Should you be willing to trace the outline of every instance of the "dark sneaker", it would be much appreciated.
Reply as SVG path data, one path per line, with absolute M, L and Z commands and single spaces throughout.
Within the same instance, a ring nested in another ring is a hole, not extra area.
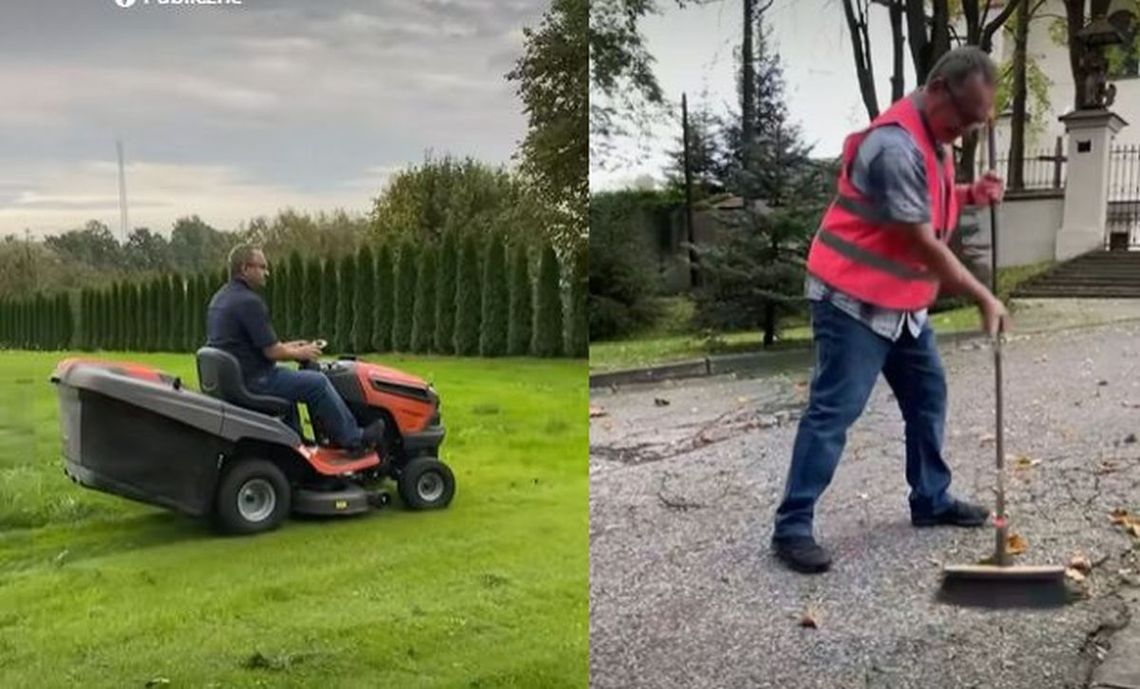
M 385 437 L 386 425 L 382 419 L 378 419 L 362 429 L 361 443 L 368 448 L 379 448 Z
M 830 555 L 810 537 L 798 537 L 785 539 L 773 539 L 772 546 L 775 556 L 793 570 L 802 573 L 819 573 L 827 571 L 831 563 Z
M 912 513 L 912 525 L 916 527 L 927 527 L 945 525 L 950 525 L 966 527 L 979 527 L 985 525 L 990 514 L 989 510 L 981 506 L 959 500 L 954 500 L 948 509 L 934 515 L 920 515 Z

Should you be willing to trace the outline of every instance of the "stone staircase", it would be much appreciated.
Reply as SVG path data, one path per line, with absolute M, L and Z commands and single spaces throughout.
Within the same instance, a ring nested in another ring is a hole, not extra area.
M 1012 295 L 1017 298 L 1140 298 L 1140 251 L 1110 251 L 1098 250 L 1077 257 L 1061 264 L 1019 286 Z

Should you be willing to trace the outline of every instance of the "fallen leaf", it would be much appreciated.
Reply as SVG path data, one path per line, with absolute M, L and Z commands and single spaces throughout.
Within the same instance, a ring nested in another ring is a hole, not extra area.
M 737 398 L 738 405 L 739 404 L 744 404 L 748 402 L 749 402 L 749 398 L 744 396 L 741 396 Z
M 1129 532 L 1135 537 L 1140 538 L 1140 523 L 1135 522 L 1131 522 L 1126 527 Z
M 800 619 L 799 624 L 802 627 L 815 629 L 819 628 L 819 615 L 817 611 L 809 607 L 803 614 Z
M 1110 514 L 1110 521 L 1114 524 L 1120 525 L 1128 523 L 1132 518 L 1128 511 L 1122 508 L 1115 508 Z
M 1067 568 L 1065 572 L 1066 577 L 1067 577 L 1078 583 L 1083 583 L 1086 579 L 1086 575 L 1082 572 L 1074 568 Z
M 671 402 L 667 399 L 663 398 L 655 398 L 654 401 L 655 406 L 660 407 L 669 406 Z
M 1017 534 L 1010 534 L 1007 538 L 1007 552 L 1012 555 L 1018 555 L 1024 553 L 1028 548 L 1028 542 L 1021 536 Z
M 1041 463 L 1041 459 L 1031 459 L 1027 456 L 1022 455 L 1016 458 L 1014 462 L 1014 467 L 1019 470 L 1023 470 L 1031 468 Z
M 1091 564 L 1088 558 L 1084 554 L 1079 554 L 1072 557 L 1069 563 L 1068 567 L 1079 572 L 1087 574 L 1091 569 Z
M 606 416 L 609 414 L 602 407 L 590 405 L 589 410 L 589 418 L 597 418 Z

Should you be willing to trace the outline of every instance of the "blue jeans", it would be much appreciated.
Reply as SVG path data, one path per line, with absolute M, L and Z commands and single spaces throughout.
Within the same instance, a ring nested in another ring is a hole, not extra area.
M 322 428 L 337 445 L 343 448 L 356 448 L 362 444 L 361 430 L 352 414 L 327 377 L 320 372 L 309 370 L 294 370 L 275 366 L 269 373 L 250 380 L 247 386 L 251 392 L 279 397 L 294 403 L 304 402 L 312 416 L 319 420 Z M 295 403 L 286 418 L 286 423 L 303 436 L 298 410 Z
M 880 336 L 855 319 L 825 301 L 811 302 L 812 323 L 816 357 L 807 409 L 799 424 L 783 499 L 776 513 L 774 538 L 811 536 L 815 504 L 830 482 L 844 448 L 848 429 L 861 414 L 881 371 L 897 398 L 905 423 L 906 477 L 911 489 L 909 504 L 913 516 L 926 516 L 939 513 L 950 507 L 949 487 L 952 474 L 942 455 L 947 396 L 945 376 L 929 322 L 916 339 L 906 329 L 895 343 Z

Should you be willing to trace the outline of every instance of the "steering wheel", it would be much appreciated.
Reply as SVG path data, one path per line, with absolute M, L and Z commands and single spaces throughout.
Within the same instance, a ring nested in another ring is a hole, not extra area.
M 319 362 L 315 360 L 298 361 L 298 370 L 320 370 Z M 328 345 L 327 340 L 321 339 L 317 339 L 312 342 L 319 348 L 323 350 Z

